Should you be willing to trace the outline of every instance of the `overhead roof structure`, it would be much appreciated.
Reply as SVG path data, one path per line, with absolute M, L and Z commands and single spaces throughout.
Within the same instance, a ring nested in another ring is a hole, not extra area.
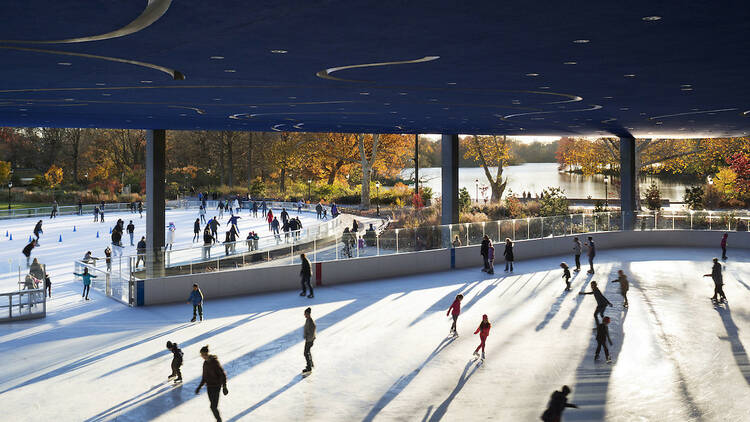
M 574 1 L 318 1 L 302 0 L 242 1 L 198 1 L 26 0 L 2 2 L 0 13 L 0 126 L 31 126 L 239 130 L 272 130 L 425 133 L 470 133 L 524 135 L 744 136 L 750 132 L 750 6 L 745 2 L 635 0 L 622 2 L 584 0 Z

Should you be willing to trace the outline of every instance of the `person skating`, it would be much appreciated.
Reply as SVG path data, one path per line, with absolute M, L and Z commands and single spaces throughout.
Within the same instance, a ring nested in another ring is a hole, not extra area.
M 491 242 L 488 247 L 488 269 L 487 273 L 490 274 L 494 274 L 494 268 L 495 250 L 494 246 Z M 507 271 L 507 262 L 506 265 L 506 270 L 504 271 Z
M 176 227 L 174 223 L 170 221 L 167 227 L 167 232 L 165 250 L 172 250 L 175 235 Z
M 275 217 L 274 216 L 270 224 L 271 229 L 276 239 L 277 243 L 279 243 L 281 239 L 279 229 L 280 224 L 277 218 Z M 268 216 L 272 216 L 272 213 L 269 209 Z
M 289 219 L 289 215 L 285 208 L 282 208 L 282 210 L 280 214 L 280 216 L 282 224 L 284 224 L 288 223 Z
M 311 280 L 312 272 L 311 264 L 309 260 L 306 256 L 303 252 L 300 256 L 301 262 L 301 283 L 302 291 L 299 296 L 306 296 L 309 298 L 314 298 L 313 288 L 311 284 Z M 307 296 L 307 289 L 311 292 Z
M 211 247 L 215 240 L 214 236 L 212 234 L 208 225 L 204 228 L 203 236 L 203 240 L 202 259 L 211 259 Z
M 728 233 L 724 233 L 721 240 L 720 245 L 720 246 L 722 250 L 722 260 L 726 260 L 728 259 L 726 254 Z
M 82 209 L 83 205 L 81 199 L 79 199 L 77 205 L 77 212 L 79 216 L 82 215 Z
M 135 227 L 131 219 L 130 221 L 129 219 L 129 223 L 126 229 L 129 236 L 130 242 L 130 246 L 134 246 L 134 233 Z
M 48 297 L 51 298 L 51 285 L 52 285 L 50 277 L 47 275 L 45 275 L 44 282 L 44 287 L 47 291 L 48 293 Z
M 89 273 L 88 268 L 84 268 L 83 273 L 79 274 L 78 272 L 73 274 L 81 277 L 83 281 L 83 290 L 82 297 L 85 297 L 85 300 L 89 300 L 89 297 L 88 297 L 90 289 L 91 281 L 92 278 L 96 278 L 98 277 Z
M 199 214 L 200 222 L 205 224 L 206 223 L 206 219 L 205 215 L 206 215 L 205 207 L 202 205 L 200 206 L 199 207 Z
M 488 258 L 489 250 L 489 246 L 491 242 L 488 236 L 485 234 L 481 243 L 480 250 L 480 254 L 483 259 L 483 267 L 482 271 L 487 272 L 489 269 L 489 263 Z
M 209 222 L 208 224 L 210 228 L 211 232 L 211 234 L 216 242 L 217 240 L 218 242 L 218 228 L 220 225 L 215 215 Z
M 322 219 L 322 214 L 323 208 L 321 204 L 319 203 L 318 203 L 315 208 L 316 209 L 317 219 Z
M 37 242 L 39 240 L 40 234 L 43 234 L 42 225 L 43 224 L 42 220 L 39 220 L 36 224 L 33 230 L 33 233 L 36 238 Z
M 309 307 L 304 310 L 304 315 L 306 319 L 304 327 L 304 341 L 305 339 L 304 355 L 306 362 L 306 366 L 301 373 L 305 374 L 309 374 L 314 366 L 314 365 L 311 353 L 311 349 L 316 338 L 316 325 L 311 316 L 311 308 Z
M 202 307 L 203 299 L 203 295 L 197 283 L 194 283 L 187 303 L 192 304 L 193 308 L 193 316 L 190 322 L 195 322 L 197 313 L 201 322 L 203 319 L 203 305 Z
M 238 214 L 235 214 L 230 217 L 227 223 L 227 225 L 231 225 L 231 227 L 237 232 L 235 233 L 239 233 L 239 230 L 237 220 L 241 218 Z
M 98 206 L 95 206 L 93 211 L 94 217 L 94 222 L 98 222 L 99 220 L 99 215 L 100 211 Z
M 257 217 L 258 208 L 257 201 L 252 201 L 252 205 L 251 207 L 253 215 L 254 218 L 258 218 Z
M 594 269 L 593 264 L 596 253 L 596 250 L 594 241 L 592 236 L 588 236 L 588 243 L 587 241 L 586 245 L 588 248 L 588 259 L 590 267 L 589 271 L 587 272 L 590 274 L 594 274 Z
M 546 409 L 541 417 L 542 421 L 547 422 L 560 422 L 561 420 L 563 411 L 567 408 L 578 408 L 577 404 L 569 403 L 567 397 L 571 391 L 567 385 L 564 385 L 560 391 L 554 391 L 551 396 Z
M 200 239 L 200 233 L 201 229 L 200 224 L 200 220 L 201 219 L 197 218 L 194 223 L 194 238 L 193 236 L 192 242 L 195 242 Z
M 143 262 L 143 263 L 145 267 L 145 257 L 147 245 L 146 242 L 145 237 L 144 235 L 138 243 L 136 248 L 137 250 L 137 255 L 136 268 L 138 268 L 139 263 Z
M 705 274 L 704 277 L 711 277 L 713 280 L 715 285 L 714 294 L 712 298 L 713 301 L 717 301 L 717 295 L 720 296 L 722 301 L 726 301 L 726 297 L 723 291 L 723 281 L 722 268 L 719 262 L 718 258 L 713 258 L 713 262 L 712 271 L 710 274 Z
M 32 250 L 37 246 L 38 246 L 38 243 L 36 239 L 32 239 L 22 250 L 23 255 L 26 257 L 26 264 L 28 268 L 30 265 L 30 258 Z
M 206 385 L 208 395 L 210 403 L 210 408 L 217 422 L 222 421 L 218 406 L 220 394 L 220 389 L 224 395 L 228 394 L 226 373 L 218 360 L 216 355 L 209 354 L 208 344 L 200 349 L 200 355 L 204 359 L 202 379 L 194 394 L 198 395 L 203 385 Z
M 105 256 L 106 270 L 107 272 L 111 272 L 112 264 L 112 252 L 111 247 L 107 246 L 104 251 Z M 136 263 L 136 267 L 137 269 L 137 265 Z
M 580 262 L 580 258 L 582 251 L 582 246 L 581 242 L 578 237 L 574 237 L 573 241 L 574 243 L 573 249 L 575 258 L 575 267 L 574 271 L 579 272 L 581 268 Z
M 506 238 L 505 243 L 504 255 L 506 263 L 505 267 L 505 271 L 508 271 L 510 267 L 510 272 L 513 272 L 514 253 L 513 252 L 513 243 L 510 238 Z
M 167 340 L 166 347 L 173 354 L 173 358 L 171 362 L 171 367 L 172 373 L 168 376 L 168 380 L 174 378 L 174 382 L 177 383 L 182 382 L 182 375 L 180 369 L 183 363 L 183 354 L 182 350 L 178 346 L 178 344 Z
M 224 210 L 225 208 L 223 200 L 220 200 L 218 204 L 217 208 L 219 212 L 219 218 L 223 218 Z
M 603 319 L 604 315 L 604 311 L 607 306 L 613 306 L 602 293 L 599 289 L 596 281 L 592 281 L 591 284 L 592 291 L 588 292 L 580 292 L 579 295 L 586 295 L 593 294 L 596 300 L 597 304 L 594 314 L 594 319 L 598 322 L 597 314 L 599 314 Z
M 463 298 L 463 294 L 458 294 L 449 308 L 446 314 L 447 316 L 451 316 L 453 321 L 451 327 L 450 332 L 454 337 L 458 337 L 457 328 L 457 320 L 460 314 L 461 307 L 461 302 Z
M 482 318 L 482 321 L 474 333 L 475 334 L 479 334 L 480 338 L 480 343 L 477 347 L 474 352 L 474 356 L 479 357 L 479 351 L 481 348 L 481 359 L 484 360 L 485 358 L 485 349 L 486 339 L 489 335 L 491 327 L 491 323 L 488 321 L 488 317 L 485 313 Z
M 29 274 L 30 274 L 35 278 L 39 280 L 44 280 L 45 275 L 45 271 L 43 267 L 39 262 L 37 258 L 34 258 L 29 268 Z
M 610 322 L 610 317 L 603 317 L 601 322 L 597 322 L 596 338 L 597 344 L 594 360 L 598 360 L 601 348 L 603 347 L 604 349 L 606 360 L 607 362 L 611 362 L 611 358 L 609 352 L 606 342 L 609 342 L 610 347 L 613 344 L 609 335 L 608 325 Z
M 56 200 L 54 200 L 52 206 L 52 210 L 50 215 L 50 219 L 55 218 L 57 218 L 56 217 L 58 213 L 58 204 Z
M 143 217 L 142 212 L 143 214 L 143 203 L 144 202 L 140 201 L 138 203 L 138 211 L 141 219 Z
M 261 204 L 261 209 L 263 218 L 266 218 L 267 216 L 267 205 L 265 200 L 263 200 Z
M 622 270 L 618 270 L 618 278 L 612 281 L 612 283 L 620 283 L 620 292 L 624 300 L 623 307 L 628 308 L 628 304 L 627 293 L 629 289 L 629 282 L 626 276 Z
M 566 288 L 565 289 L 566 291 L 570 291 L 572 289 L 570 288 L 571 284 L 570 282 L 571 274 L 568 266 L 565 262 L 561 262 L 560 266 L 563 270 L 563 274 L 562 278 L 563 278 L 566 284 Z
M 273 214 L 272 210 L 268 210 L 268 211 L 266 214 L 266 221 L 268 222 L 269 226 L 269 231 L 272 231 L 272 222 L 273 222 L 275 218 L 273 215 Z

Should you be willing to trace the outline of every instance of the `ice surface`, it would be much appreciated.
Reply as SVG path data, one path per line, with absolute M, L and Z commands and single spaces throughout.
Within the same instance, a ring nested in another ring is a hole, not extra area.
M 715 250 L 653 249 L 600 250 L 596 264 L 597 274 L 574 273 L 572 292 L 564 293 L 559 262 L 573 257 L 557 257 L 527 261 L 517 255 L 516 272 L 486 275 L 476 268 L 316 289 L 314 300 L 301 297 L 294 291 L 218 300 L 206 297 L 204 322 L 190 324 L 191 306 L 183 304 L 129 309 L 93 291 L 91 302 L 80 301 L 80 285 L 62 274 L 56 280 L 46 319 L 0 325 L 0 393 L 5 421 L 151 420 L 178 421 L 212 420 L 206 393 L 193 394 L 202 373 L 198 348 L 208 343 L 228 373 L 229 396 L 221 396 L 220 409 L 225 421 L 246 420 L 269 421 L 469 420 L 538 421 L 551 393 L 566 383 L 573 388 L 569 400 L 582 408 L 565 410 L 564 421 L 750 421 L 750 369 L 746 349 L 750 342 L 750 251 L 730 251 L 724 274 L 729 304 L 716 309 L 709 299 L 713 292 L 712 280 L 700 276 L 709 272 Z M 594 297 L 576 295 L 595 279 L 615 307 L 608 308 L 614 363 L 594 362 Z M 312 352 L 316 368 L 307 379 L 299 375 L 304 366 L 302 330 L 306 306 L 310 306 L 319 331 Z M 167 339 L 180 344 L 185 354 L 183 387 L 166 385 L 171 356 L 164 346 Z M 472 334 L 485 313 L 493 325 L 487 344 L 487 360 L 478 367 L 471 357 L 479 337 Z M 457 292 L 466 295 L 458 323 L 460 338 L 447 340 L 450 322 L 445 313 Z M 623 268 L 631 281 L 628 310 L 623 309 L 618 285 L 610 283 Z

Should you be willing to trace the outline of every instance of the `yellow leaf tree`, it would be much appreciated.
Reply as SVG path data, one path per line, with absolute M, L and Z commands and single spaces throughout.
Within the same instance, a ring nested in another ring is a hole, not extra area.
M 6 161 L 0 161 L 0 184 L 6 184 L 10 181 L 11 173 L 11 163 Z
M 54 197 L 54 192 L 55 188 L 61 184 L 63 180 L 63 169 L 53 164 L 50 167 L 44 175 L 44 177 L 48 185 L 52 189 Z
M 463 139 L 466 148 L 466 152 L 463 158 L 472 159 L 479 162 L 483 170 L 491 188 L 491 201 L 499 201 L 507 185 L 507 177 L 503 179 L 503 173 L 504 167 L 510 159 L 510 143 L 505 136 L 501 137 L 497 136 L 480 136 L 475 135 Z M 495 175 L 492 174 L 491 167 L 496 167 Z
M 714 177 L 713 180 L 715 188 L 727 199 L 733 199 L 737 198 L 738 194 L 736 187 L 737 174 L 732 169 L 727 167 L 722 167 Z

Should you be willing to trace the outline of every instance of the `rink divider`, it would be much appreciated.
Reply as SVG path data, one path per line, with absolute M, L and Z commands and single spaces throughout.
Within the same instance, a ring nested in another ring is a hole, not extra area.
M 143 284 L 142 292 L 138 287 L 138 305 L 149 305 L 183 302 L 188 298 L 193 283 L 199 283 L 206 299 L 272 292 L 298 290 L 300 285 L 300 264 L 295 264 L 157 278 L 138 282 Z M 457 269 L 483 266 L 478 245 L 446 249 L 440 249 L 330 261 L 316 262 L 314 266 L 316 285 L 324 286 L 381 279 Z M 592 236 L 597 244 L 597 256 L 602 256 L 609 249 L 640 247 L 684 247 L 715 248 L 718 254 L 722 231 L 659 230 L 655 231 L 636 231 L 596 232 L 518 241 L 514 242 L 514 254 L 517 262 L 544 257 L 559 256 L 565 261 L 573 261 L 573 238 L 577 236 L 582 242 L 586 242 L 588 236 Z M 731 232 L 729 239 L 730 254 L 732 249 L 750 249 L 750 232 Z M 497 242 L 496 265 L 502 262 L 502 242 Z M 583 255 L 585 262 L 586 250 Z

